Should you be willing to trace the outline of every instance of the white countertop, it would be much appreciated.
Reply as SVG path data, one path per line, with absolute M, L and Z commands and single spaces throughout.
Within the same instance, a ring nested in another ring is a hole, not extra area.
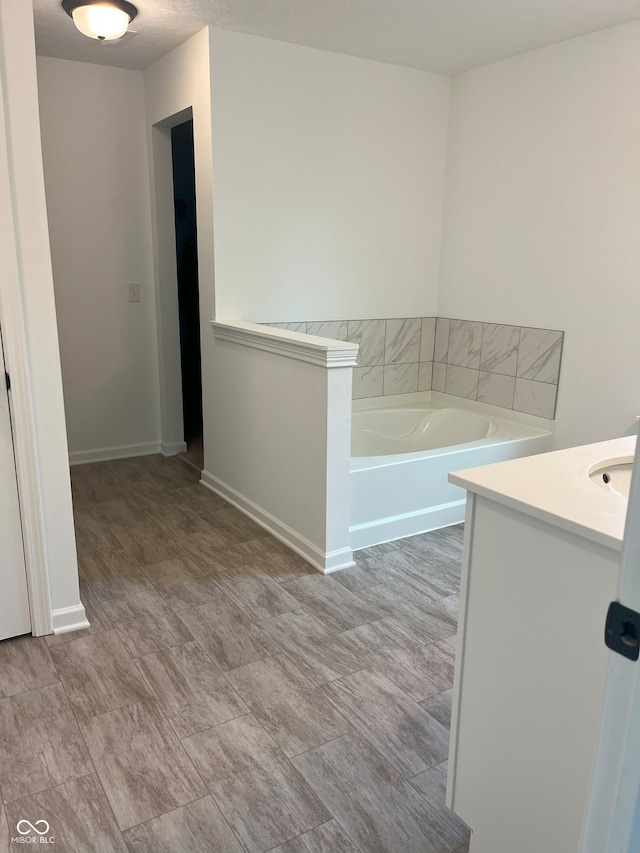
M 633 436 L 508 461 L 450 473 L 449 482 L 490 499 L 614 549 L 621 551 L 627 504 L 627 499 L 612 494 L 591 481 L 587 472 L 593 465 L 611 458 L 633 456 L 637 438 Z

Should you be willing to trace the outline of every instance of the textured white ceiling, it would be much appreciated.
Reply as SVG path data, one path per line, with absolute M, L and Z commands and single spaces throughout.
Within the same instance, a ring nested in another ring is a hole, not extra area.
M 132 26 L 139 34 L 124 39 L 122 43 L 99 43 L 82 36 L 61 8 L 59 0 L 34 0 L 37 52 L 44 55 L 136 69 L 144 68 L 207 24 L 335 52 L 446 74 L 456 73 L 532 49 L 640 18 L 640 0 L 134 0 L 140 12 Z

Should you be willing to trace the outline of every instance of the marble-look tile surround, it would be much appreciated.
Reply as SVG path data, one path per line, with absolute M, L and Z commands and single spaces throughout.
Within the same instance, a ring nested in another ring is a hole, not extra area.
M 436 327 L 432 389 L 438 391 L 550 419 L 555 417 L 555 413 L 564 333 L 560 331 L 486 323 L 438 317 Z
M 434 390 L 549 419 L 555 414 L 564 332 L 559 331 L 446 318 L 427 317 L 309 322 L 269 323 L 265 325 L 359 344 L 358 364 L 353 373 L 353 399 Z
M 353 372 L 353 399 L 408 393 L 431 389 L 433 356 L 436 322 L 436 317 L 424 318 L 400 318 L 318 322 L 274 323 L 264 324 L 278 328 L 352 342 L 359 344 L 358 365 Z

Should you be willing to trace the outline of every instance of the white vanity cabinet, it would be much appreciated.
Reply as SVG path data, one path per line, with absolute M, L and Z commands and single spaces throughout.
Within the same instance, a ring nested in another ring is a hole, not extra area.
M 464 556 L 449 765 L 448 804 L 473 830 L 470 853 L 578 853 L 595 750 L 598 743 L 609 651 L 604 644 L 605 619 L 610 602 L 616 600 L 626 502 L 589 481 L 587 469 L 600 460 L 634 454 L 635 439 L 623 439 L 474 469 L 451 475 L 452 482 L 468 490 Z

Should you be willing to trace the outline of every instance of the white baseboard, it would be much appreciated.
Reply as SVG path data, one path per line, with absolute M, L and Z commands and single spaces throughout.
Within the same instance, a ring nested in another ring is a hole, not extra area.
M 344 569 L 356 566 L 353 556 L 353 550 L 350 546 L 344 548 L 324 553 L 324 564 L 323 573 L 328 574 Z
M 57 609 L 52 611 L 52 626 L 54 634 L 62 634 L 90 627 L 90 623 L 87 619 L 84 606 L 81 604 L 70 607 Z
M 200 482 L 238 509 L 304 559 L 319 571 L 326 574 L 354 566 L 352 547 L 348 547 L 330 552 L 325 552 L 300 534 L 259 506 L 207 471 L 202 471 Z
M 356 551 L 379 544 L 384 543 L 464 522 L 466 500 L 460 500 L 412 513 L 380 519 L 366 524 L 350 526 L 350 544 L 352 549 Z
M 161 452 L 161 442 L 153 442 L 128 445 L 84 451 L 73 451 L 69 453 L 69 457 L 70 465 L 75 465 L 88 463 L 121 459 L 147 455 L 157 454 Z
M 161 442 L 161 453 L 166 457 L 173 456 L 187 451 L 187 444 L 183 440 L 178 442 Z

